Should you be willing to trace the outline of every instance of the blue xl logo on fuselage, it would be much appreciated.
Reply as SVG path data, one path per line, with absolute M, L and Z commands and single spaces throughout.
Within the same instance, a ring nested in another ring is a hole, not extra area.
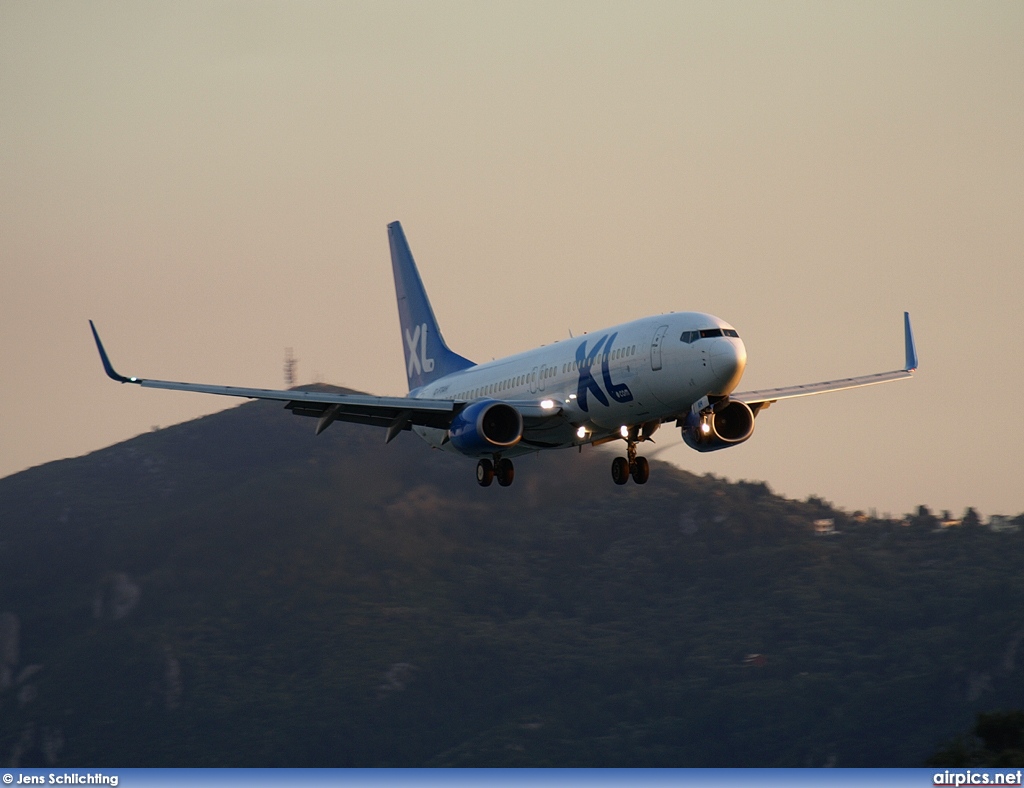
M 587 352 L 585 340 L 576 350 L 576 359 L 579 376 L 577 392 L 577 403 L 583 412 L 589 412 L 588 393 L 592 393 L 599 403 L 607 407 L 610 403 L 591 371 L 593 365 L 600 359 L 603 382 L 609 397 L 619 403 L 625 403 L 633 400 L 633 395 L 626 384 L 614 384 L 611 379 L 609 364 L 613 344 L 617 336 L 617 332 L 600 338 L 591 351 Z

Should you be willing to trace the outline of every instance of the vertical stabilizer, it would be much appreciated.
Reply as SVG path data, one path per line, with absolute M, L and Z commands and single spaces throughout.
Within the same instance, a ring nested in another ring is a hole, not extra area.
M 455 353 L 448 348 L 443 339 L 400 223 L 396 221 L 388 225 L 389 240 L 408 382 L 410 392 L 446 375 L 474 366 L 473 362 Z

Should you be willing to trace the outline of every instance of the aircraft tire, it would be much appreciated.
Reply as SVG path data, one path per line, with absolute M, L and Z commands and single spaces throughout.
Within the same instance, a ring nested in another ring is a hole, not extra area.
M 495 470 L 496 475 L 500 486 L 507 487 L 513 483 L 515 473 L 512 461 L 506 458 L 502 458 L 497 463 Z
M 626 484 L 629 479 L 630 474 L 628 462 L 625 457 L 617 457 L 613 460 L 611 472 L 614 482 L 618 485 Z
M 636 457 L 634 465 L 632 469 L 632 475 L 633 479 L 636 484 L 645 484 L 649 478 L 649 464 L 645 457 Z
M 488 459 L 481 459 L 477 465 L 476 471 L 477 481 L 480 486 L 485 487 L 489 486 L 493 481 L 495 473 L 493 463 Z

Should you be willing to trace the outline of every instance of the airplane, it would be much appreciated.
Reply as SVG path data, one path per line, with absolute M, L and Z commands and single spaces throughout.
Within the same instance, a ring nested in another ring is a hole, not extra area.
M 776 401 L 911 378 L 919 363 L 909 313 L 904 313 L 905 366 L 898 370 L 812 384 L 734 393 L 746 366 L 746 349 L 735 327 L 708 313 L 686 312 L 650 316 L 478 365 L 451 350 L 444 341 L 400 222 L 387 225 L 409 391 L 404 398 L 294 390 L 273 390 L 176 382 L 123 376 L 114 370 L 92 319 L 89 323 L 106 374 L 115 381 L 151 388 L 280 401 L 295 415 L 317 418 L 317 436 L 336 421 L 384 427 L 387 444 L 403 431 L 412 431 L 433 447 L 477 459 L 476 480 L 481 485 L 511 486 L 515 473 L 512 458 L 537 451 L 624 441 L 626 455 L 613 458 L 611 473 L 615 484 L 647 483 L 650 463 L 636 452 L 638 445 L 649 441 L 662 424 L 674 422 L 687 446 L 704 453 L 738 446 L 752 437 L 756 415 Z

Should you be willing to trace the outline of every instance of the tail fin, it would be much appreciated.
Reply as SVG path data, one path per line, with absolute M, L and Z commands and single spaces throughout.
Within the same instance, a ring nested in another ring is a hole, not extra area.
M 396 221 L 388 225 L 390 248 L 405 357 L 407 361 L 407 377 L 410 391 L 424 386 L 441 377 L 475 365 L 474 363 L 450 350 L 444 342 L 400 223 Z

